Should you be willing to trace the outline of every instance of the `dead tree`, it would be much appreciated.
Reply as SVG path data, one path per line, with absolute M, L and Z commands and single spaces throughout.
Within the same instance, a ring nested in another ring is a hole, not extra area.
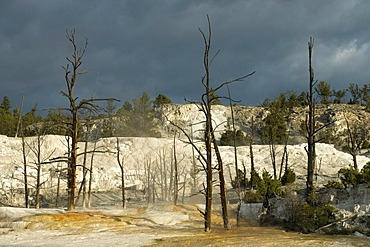
M 238 197 L 237 217 L 237 226 L 239 226 L 240 220 L 239 214 L 242 200 L 241 196 L 240 181 L 240 175 L 238 165 L 238 158 L 237 151 L 236 138 L 237 138 L 236 134 L 237 132 L 235 126 L 235 121 L 233 107 L 233 103 L 231 99 L 231 95 L 230 90 L 228 85 L 227 87 L 228 93 L 229 103 L 231 114 L 232 128 L 234 140 L 233 138 L 234 157 L 236 178 L 236 190 Z
M 213 148 L 217 150 L 217 144 L 214 137 L 214 129 L 212 125 L 212 117 L 211 108 L 213 101 L 220 99 L 222 97 L 215 97 L 216 92 L 223 87 L 234 82 L 241 81 L 245 79 L 254 73 L 249 74 L 233 80 L 227 81 L 223 83 L 214 89 L 210 86 L 210 64 L 213 58 L 210 58 L 211 40 L 211 24 L 208 14 L 207 16 L 208 30 L 207 35 L 203 30 L 199 28 L 201 34 L 204 42 L 204 47 L 203 64 L 205 73 L 201 80 L 203 86 L 205 91 L 202 95 L 200 101 L 189 101 L 195 104 L 204 115 L 205 119 L 204 121 L 205 129 L 204 133 L 205 155 L 192 139 L 190 135 L 182 128 L 173 122 L 167 119 L 171 124 L 179 128 L 199 155 L 199 161 L 200 161 L 206 176 L 206 183 L 204 186 L 204 193 L 206 201 L 204 211 L 199 210 L 204 219 L 204 229 L 207 233 L 211 231 L 211 218 L 212 208 L 213 186 L 213 176 L 212 153 Z M 221 156 L 216 153 L 218 160 L 218 168 L 223 174 L 222 161 Z M 228 222 L 227 218 L 227 214 L 223 214 L 224 222 Z M 227 212 L 227 208 L 226 204 L 223 213 Z M 225 229 L 229 226 L 224 225 Z M 225 200 L 226 202 L 226 195 Z
M 157 152 L 156 168 L 157 168 L 159 172 L 157 175 L 159 175 L 159 179 L 158 183 L 157 183 L 160 188 L 161 194 L 161 199 L 162 201 L 167 200 L 171 194 L 172 185 L 173 181 L 172 182 L 171 174 L 173 173 L 173 169 L 172 165 L 174 165 L 171 163 L 170 169 L 168 169 L 166 157 L 167 157 L 166 153 L 166 148 L 163 148 Z M 168 184 L 168 180 L 170 180 L 170 185 Z M 170 175 L 168 173 L 169 171 Z
M 24 135 L 22 120 L 22 118 L 20 118 L 20 127 L 22 143 L 22 149 L 23 167 L 24 186 L 25 194 L 25 207 L 28 208 L 29 206 L 29 196 L 28 185 L 27 162 L 26 143 Z
M 27 208 L 29 207 L 29 203 L 28 184 L 27 165 L 27 158 L 26 151 L 25 138 L 22 130 L 21 136 L 22 134 L 22 145 L 23 169 L 24 181 L 25 199 L 25 207 Z
M 116 100 L 111 98 L 107 99 L 94 99 L 96 98 L 78 100 L 78 97 L 74 97 L 74 90 L 79 76 L 85 72 L 80 70 L 80 66 L 82 65 L 82 59 L 85 53 L 88 43 L 86 38 L 85 43 L 82 49 L 77 47 L 77 43 L 75 37 L 75 28 L 71 32 L 66 31 L 66 37 L 72 46 L 73 50 L 72 57 L 66 57 L 67 62 L 66 66 L 62 66 L 65 72 L 65 80 L 67 88 L 67 92 L 61 91 L 61 95 L 67 98 L 69 102 L 69 108 L 62 108 L 62 110 L 70 111 L 72 121 L 69 125 L 69 134 L 71 137 L 71 149 L 69 150 L 70 156 L 68 163 L 68 211 L 72 211 L 75 207 L 76 191 L 76 182 L 78 138 L 79 112 L 84 109 L 89 110 L 91 109 L 96 112 L 100 108 L 94 103 L 97 101 L 103 101 Z
M 86 178 L 87 172 L 88 170 L 86 166 L 87 162 L 88 146 L 88 142 L 87 135 L 84 137 L 86 138 L 84 142 L 84 149 L 83 156 L 82 171 L 83 175 L 82 180 L 80 187 L 80 188 L 78 191 L 77 197 L 75 203 L 76 204 L 78 204 L 81 192 L 82 190 L 82 208 L 85 208 L 86 206 Z
M 206 207 L 204 212 L 205 226 L 205 231 L 208 232 L 211 230 L 211 222 L 212 200 L 212 191 L 213 185 L 212 172 L 212 127 L 211 104 L 211 95 L 210 78 L 209 55 L 211 44 L 211 27 L 209 18 L 207 15 L 208 25 L 208 39 L 203 31 L 199 29 L 202 35 L 205 47 L 204 52 L 203 63 L 205 71 L 205 75 L 202 79 L 202 83 L 205 89 L 205 92 L 202 96 L 202 100 L 203 104 L 201 105 L 206 119 L 205 136 L 206 158 L 205 162 L 206 162 L 205 168 L 206 176 L 206 187 L 205 191 L 206 203 Z
M 228 213 L 227 206 L 227 202 L 225 185 L 224 172 L 222 157 L 218 147 L 217 141 L 216 141 L 213 128 L 212 129 L 212 140 L 217 160 L 218 165 L 217 170 L 218 170 L 219 178 L 220 194 L 222 211 L 223 221 L 223 225 L 225 229 L 230 229 L 231 227 L 229 223 Z
M 314 94 L 314 87 L 318 80 L 314 81 L 314 72 L 312 64 L 312 53 L 314 44 L 314 40 L 311 36 L 308 43 L 309 67 L 309 92 L 307 96 L 308 100 L 308 120 L 306 116 L 306 120 L 307 144 L 306 150 L 307 156 L 307 172 L 306 189 L 306 193 L 307 199 L 310 203 L 310 197 L 314 191 L 314 181 L 315 161 L 316 157 L 315 144 L 320 141 L 315 138 L 317 133 L 328 126 L 335 122 L 330 122 L 323 125 L 319 127 L 316 127 L 315 110 L 315 101 L 313 96 Z
M 173 142 L 173 152 L 174 170 L 174 205 L 177 205 L 178 201 L 178 191 L 179 193 L 178 184 L 179 184 L 178 179 L 178 164 L 176 150 L 176 135 L 177 133 L 176 130 L 174 135 Z
M 15 137 L 19 136 L 18 135 L 18 133 L 19 131 L 21 135 L 22 145 L 22 157 L 23 167 L 24 189 L 25 207 L 28 208 L 29 206 L 29 197 L 28 184 L 27 165 L 27 161 L 26 144 L 24 134 L 22 116 L 22 112 L 24 99 L 24 95 L 22 92 L 21 102 L 19 108 L 19 117 L 17 127 L 17 129 Z
M 41 183 L 40 179 L 41 175 L 41 149 L 42 141 L 40 136 L 38 133 L 37 138 L 37 144 L 36 149 L 33 150 L 37 158 L 36 163 L 37 176 L 36 177 L 36 191 L 35 204 L 35 208 L 40 208 L 40 193 Z
M 198 176 L 200 169 L 198 168 L 196 160 L 194 147 L 192 145 L 192 166 L 190 174 L 192 181 L 191 193 L 194 194 L 197 192 L 198 182 Z M 191 140 L 194 140 L 193 134 L 193 130 L 192 125 L 190 125 L 191 129 L 191 133 L 190 134 Z
M 254 124 L 254 117 L 252 117 L 251 124 L 251 132 L 249 146 L 250 153 L 251 167 L 251 173 L 250 182 L 251 188 L 253 191 L 254 181 L 255 183 L 254 178 L 255 169 L 254 158 L 253 148 L 254 138 L 255 127 Z M 244 170 L 244 176 L 246 176 L 246 172 Z M 246 186 L 246 184 L 244 181 L 244 186 Z
M 308 43 L 309 57 L 309 85 L 308 104 L 309 108 L 308 117 L 308 123 L 306 124 L 307 136 L 307 141 L 308 141 L 306 150 L 308 159 L 307 170 L 307 180 L 306 184 L 307 192 L 307 198 L 314 191 L 313 178 L 315 166 L 315 123 L 314 119 L 315 111 L 315 105 L 313 96 L 314 90 L 313 92 L 315 82 L 314 81 L 314 73 L 312 65 L 312 53 L 314 42 L 313 38 L 311 37 Z
M 87 204 L 87 208 L 90 208 L 91 206 L 91 201 L 92 185 L 92 178 L 93 170 L 94 158 L 96 147 L 96 141 L 94 141 L 93 151 L 91 157 L 90 161 L 89 176 L 88 191 Z
M 25 142 L 29 149 L 33 154 L 35 158 L 34 159 L 31 163 L 34 165 L 34 169 L 36 170 L 36 176 L 35 181 L 36 179 L 35 190 L 35 208 L 40 208 L 40 196 L 41 186 L 47 181 L 41 181 L 42 171 L 42 169 L 43 165 L 51 163 L 48 160 L 52 157 L 55 151 L 55 149 L 46 156 L 46 154 L 42 152 L 42 147 L 45 140 L 45 136 L 39 131 L 37 131 L 37 136 L 35 141 L 31 143 L 29 143 Z
M 121 160 L 121 156 L 120 145 L 119 139 L 120 138 L 116 137 L 116 141 L 117 155 L 117 162 L 120 168 L 121 174 L 121 186 L 122 202 L 122 206 L 125 210 L 126 206 L 125 191 L 125 177 L 123 161 L 124 161 L 124 157 L 123 156 Z

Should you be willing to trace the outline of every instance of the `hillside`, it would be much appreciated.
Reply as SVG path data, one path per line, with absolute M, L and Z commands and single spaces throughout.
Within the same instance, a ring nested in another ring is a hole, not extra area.
M 350 128 L 361 126 L 369 132 L 370 128 L 370 113 L 365 110 L 365 106 L 345 104 L 332 104 L 328 105 L 316 105 L 316 118 L 319 126 L 334 122 L 322 131 L 328 136 L 332 144 L 338 144 L 336 141 L 347 134 L 347 127 L 346 118 L 348 121 Z M 189 104 L 181 105 L 169 104 L 162 107 L 157 113 L 162 136 L 166 137 L 170 137 L 174 128 L 166 120 L 166 118 L 176 123 L 185 129 L 190 133 L 190 124 L 193 124 L 193 129 L 194 137 L 202 138 L 202 122 L 204 118 L 203 114 L 196 105 Z M 263 121 L 270 112 L 268 108 L 261 107 L 243 106 L 238 105 L 234 107 L 234 115 L 236 128 L 241 130 L 247 134 L 251 134 L 252 119 L 257 133 L 263 124 Z M 289 127 L 290 135 L 290 144 L 298 144 L 306 142 L 305 136 L 302 133 L 302 125 L 308 113 L 308 107 L 294 107 L 291 114 Z M 231 123 L 231 111 L 229 106 L 215 105 L 212 108 L 212 116 L 216 130 L 216 138 L 220 136 Z M 256 144 L 263 144 L 257 135 L 254 136 Z
M 151 138 L 119 137 L 120 153 L 123 158 L 126 188 L 136 189 L 140 194 L 135 193 L 135 197 L 146 198 L 148 191 L 154 188 L 157 199 L 170 199 L 173 173 L 173 135 L 174 127 L 167 122 L 166 118 L 177 123 L 190 131 L 190 123 L 200 123 L 192 127 L 195 137 L 201 138 L 202 120 L 202 113 L 193 105 L 167 105 L 157 113 L 160 119 L 158 127 L 161 131 L 163 138 Z M 89 170 L 92 163 L 92 182 L 91 187 L 93 192 L 112 191 L 120 189 L 120 179 L 121 175 L 116 156 L 117 150 L 117 139 L 113 138 L 103 138 L 87 144 L 87 149 L 90 153 L 86 157 L 85 165 Z M 2 204 L 23 205 L 23 167 L 22 144 L 21 138 L 15 138 L 0 136 L 0 153 L 1 185 L 0 192 Z M 64 191 L 66 187 L 66 162 L 50 162 L 53 158 L 65 156 L 67 151 L 67 142 L 64 136 L 49 135 L 41 137 L 41 167 L 42 193 L 49 201 L 53 201 L 56 193 L 58 180 L 60 185 L 59 191 Z M 176 153 L 179 163 L 181 194 L 188 195 L 201 189 L 205 177 L 197 157 L 193 157 L 192 147 L 183 141 L 187 140 L 183 136 L 176 140 Z M 340 168 L 348 166 L 352 163 L 351 155 L 336 149 L 334 144 L 317 143 L 316 147 L 317 155 L 316 184 L 321 186 L 328 181 L 338 179 L 337 173 Z M 335 137 L 339 137 L 346 129 L 345 116 L 352 123 L 359 122 L 369 124 L 370 115 L 359 106 L 349 105 L 333 105 L 318 108 L 318 118 L 322 124 L 335 120 L 334 124 L 327 129 Z M 292 117 L 291 140 L 292 145 L 288 145 L 288 166 L 294 170 L 298 177 L 298 184 L 304 186 L 306 171 L 306 157 L 304 138 L 299 130 L 301 122 L 304 118 L 306 109 L 296 108 Z M 250 134 L 250 123 L 253 116 L 256 126 L 260 125 L 268 111 L 261 107 L 253 107 L 237 106 L 235 112 L 237 127 L 245 132 Z M 26 137 L 26 155 L 30 188 L 34 191 L 36 172 L 36 157 L 37 137 Z M 254 157 L 256 169 L 260 174 L 265 169 L 272 173 L 272 167 L 269 146 L 259 144 L 257 139 L 257 144 L 253 145 Z M 223 160 L 226 166 L 225 175 L 228 188 L 231 188 L 231 181 L 235 176 L 234 158 L 233 147 L 224 146 L 220 147 Z M 228 107 L 222 106 L 213 106 L 213 119 L 217 128 L 217 138 L 226 128 L 230 112 Z M 238 147 L 238 163 L 245 166 L 248 175 L 250 172 L 250 158 L 249 147 Z M 78 161 L 79 168 L 78 175 L 78 181 L 82 181 L 83 156 L 81 154 Z M 357 156 L 359 169 L 370 160 L 364 156 Z M 280 164 L 283 146 L 277 146 L 277 163 Z M 85 143 L 79 143 L 80 152 L 85 149 Z M 93 149 L 97 150 L 93 158 L 91 153 Z

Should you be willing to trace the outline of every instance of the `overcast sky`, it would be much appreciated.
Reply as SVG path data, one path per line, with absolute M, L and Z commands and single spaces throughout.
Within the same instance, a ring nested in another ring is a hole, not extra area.
M 221 50 L 212 65 L 211 78 L 214 87 L 226 80 L 257 71 L 252 77 L 231 86 L 232 96 L 244 105 L 259 105 L 266 98 L 274 98 L 281 92 L 293 90 L 299 93 L 308 89 L 308 54 L 307 43 L 311 35 L 315 39 L 313 61 L 316 80 L 329 82 L 334 89 L 346 89 L 351 82 L 361 85 L 370 82 L 370 1 L 350 0 L 291 0 L 238 0 L 210 1 L 192 0 L 142 0 L 128 1 L 88 0 L 84 1 L 72 0 L 55 1 L 45 0 L 0 0 L 0 97 L 9 96 L 13 107 L 18 105 L 23 91 L 25 96 L 25 113 L 35 104 L 40 108 L 67 106 L 67 99 L 60 95 L 60 91 L 66 89 L 63 67 L 66 63 L 66 56 L 71 56 L 72 50 L 65 36 L 65 30 L 75 28 L 79 46 L 83 46 L 84 39 L 88 37 L 88 45 L 82 66 L 89 71 L 78 78 L 75 95 L 80 98 L 101 97 L 113 97 L 121 100 L 119 107 L 127 100 L 140 97 L 145 90 L 154 99 L 159 93 L 166 94 L 174 103 L 185 103 L 184 99 L 199 99 L 203 89 L 199 80 L 204 72 L 202 65 L 204 44 L 198 28 L 206 30 L 207 24 L 206 13 L 210 16 L 212 28 L 212 55 Z

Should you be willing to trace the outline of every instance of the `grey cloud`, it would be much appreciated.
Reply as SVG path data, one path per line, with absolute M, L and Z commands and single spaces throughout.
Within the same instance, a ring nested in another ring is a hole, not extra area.
M 71 50 L 64 33 L 66 28 L 76 28 L 79 43 L 83 45 L 84 37 L 88 38 L 89 44 L 82 67 L 88 68 L 88 73 L 80 77 L 77 94 L 82 98 L 96 94 L 101 97 L 116 97 L 123 101 L 138 97 L 146 90 L 153 98 L 162 92 L 178 103 L 184 103 L 183 98 L 198 99 L 202 91 L 200 79 L 203 73 L 202 62 L 203 43 L 198 28 L 206 29 L 206 13 L 211 17 L 213 36 L 212 42 L 213 54 L 221 49 L 212 66 L 212 82 L 215 84 L 256 70 L 256 74 L 244 82 L 233 85 L 231 89 L 234 97 L 244 104 L 259 104 L 267 97 L 272 98 L 289 89 L 299 92 L 306 90 L 308 78 L 307 57 L 307 41 L 310 36 L 315 37 L 314 63 L 317 79 L 328 81 L 337 89 L 346 88 L 350 82 L 367 83 L 370 77 L 367 67 L 370 61 L 368 45 L 370 41 L 368 29 L 370 5 L 367 1 L 338 0 L 318 1 L 275 1 L 271 0 L 257 1 L 169 1 L 71 1 L 4 1 L 0 13 L 0 89 L 3 96 L 8 95 L 15 106 L 24 88 L 29 107 L 37 102 L 40 107 L 51 107 L 67 103 L 58 93 L 65 88 L 61 66 L 66 64 L 65 57 L 70 55 Z M 347 49 L 347 59 L 335 60 L 336 56 Z

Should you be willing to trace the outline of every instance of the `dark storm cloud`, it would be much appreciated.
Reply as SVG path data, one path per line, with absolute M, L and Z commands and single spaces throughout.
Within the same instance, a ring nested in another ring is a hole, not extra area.
M 241 100 L 243 104 L 253 105 L 260 104 L 266 97 L 273 98 L 281 92 L 292 90 L 299 92 L 307 89 L 307 42 L 310 36 L 315 37 L 314 62 L 316 79 L 327 81 L 336 89 L 345 89 L 350 82 L 361 84 L 370 82 L 370 71 L 367 67 L 370 61 L 370 31 L 368 27 L 370 4 L 366 1 L 345 0 L 331 1 L 267 1 L 171 1 L 74 1 L 10 0 L 1 2 L 0 17 L 0 96 L 9 96 L 14 106 L 18 104 L 22 91 L 25 91 L 26 105 L 29 107 L 37 103 L 39 107 L 53 107 L 66 104 L 66 99 L 59 95 L 60 91 L 66 89 L 61 66 L 66 64 L 65 57 L 71 55 L 71 48 L 65 37 L 65 29 L 76 28 L 78 42 L 82 47 L 84 38 L 88 37 L 88 47 L 82 66 L 89 71 L 80 77 L 76 94 L 83 98 L 94 96 L 101 97 L 114 97 L 124 101 L 139 97 L 145 90 L 154 98 L 161 92 L 177 103 L 184 103 L 183 98 L 198 99 L 202 90 L 200 80 L 203 73 L 202 63 L 203 45 L 198 28 L 206 29 L 206 14 L 210 15 L 213 31 L 212 47 L 214 53 L 221 49 L 212 66 L 212 82 L 214 86 L 226 79 L 231 79 L 256 70 L 256 74 L 244 82 L 235 84 L 231 88 L 234 98 Z

